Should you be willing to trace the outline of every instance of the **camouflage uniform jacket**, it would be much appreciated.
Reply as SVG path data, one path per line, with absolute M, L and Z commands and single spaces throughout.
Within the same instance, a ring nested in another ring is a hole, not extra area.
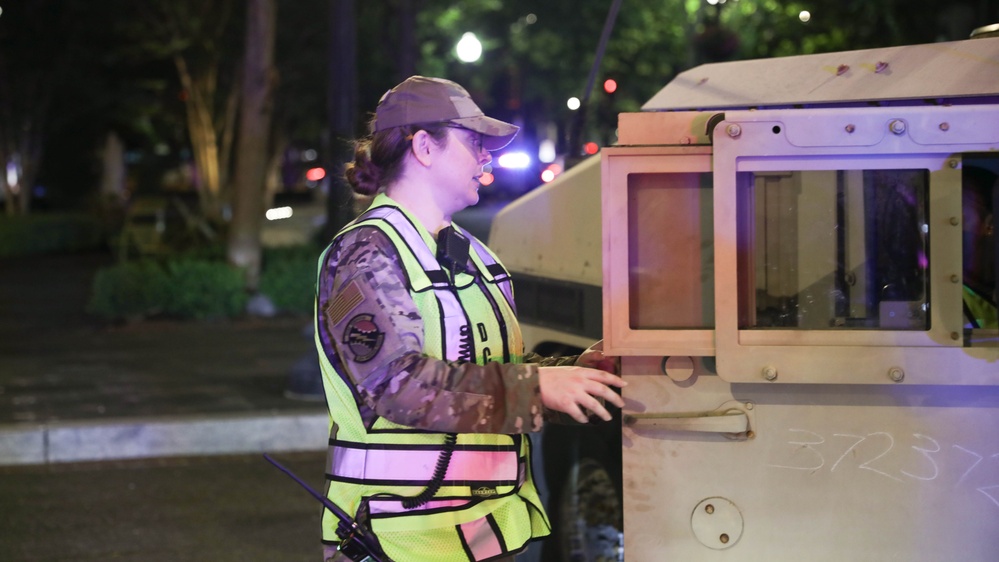
M 452 362 L 423 354 L 423 321 L 408 289 L 407 276 L 400 257 L 390 239 L 377 228 L 362 226 L 349 231 L 333 243 L 319 274 L 318 301 L 320 339 L 324 353 L 337 371 L 348 376 L 354 388 L 359 412 L 366 427 L 370 427 L 379 416 L 395 423 L 429 431 L 456 433 L 523 433 L 541 430 L 543 417 L 537 370 L 539 365 L 571 364 L 573 358 L 543 359 L 532 353 L 524 358 L 533 364 Z M 356 333 L 358 316 L 364 317 L 367 341 L 347 343 L 348 328 Z M 467 267 L 475 269 L 470 260 Z

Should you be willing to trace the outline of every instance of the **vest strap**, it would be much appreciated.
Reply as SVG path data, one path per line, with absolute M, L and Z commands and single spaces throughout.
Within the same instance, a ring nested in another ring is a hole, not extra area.
M 486 560 L 508 552 L 501 530 L 492 513 L 479 519 L 456 526 L 464 549 L 470 560 Z

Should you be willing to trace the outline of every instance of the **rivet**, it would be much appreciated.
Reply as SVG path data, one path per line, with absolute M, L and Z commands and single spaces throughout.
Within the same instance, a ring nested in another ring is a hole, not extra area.
M 943 123 L 940 123 L 939 128 L 941 131 L 948 131 L 949 129 L 949 123 L 945 122 L 941 122 Z
M 692 142 L 690 138 L 686 136 L 682 137 L 681 136 L 680 143 L 682 145 L 688 145 Z
M 755 406 L 753 402 L 748 402 L 744 405 L 747 410 L 752 410 L 754 407 Z
M 893 367 L 888 371 L 888 375 L 891 380 L 897 382 L 901 382 L 904 378 L 904 372 L 901 368 Z
M 714 512 L 714 506 L 711 504 L 707 504 L 705 507 L 705 512 L 709 514 L 713 514 Z
M 884 71 L 885 70 L 889 67 L 889 63 L 882 61 L 880 61 L 875 64 L 875 73 L 879 73 Z
M 856 129 L 855 125 L 851 124 L 849 124 L 845 126 L 845 131 L 852 134 L 855 130 Z
M 890 131 L 895 134 L 900 135 L 904 133 L 906 129 L 906 125 L 905 122 L 899 119 L 895 119 L 890 122 L 889 127 Z
M 741 127 L 737 124 L 729 124 L 726 129 L 727 134 L 733 138 L 738 138 L 741 134 Z
M 746 432 L 746 438 L 749 439 L 754 439 L 755 437 L 755 432 L 751 430 Z
M 948 166 L 953 169 L 955 169 L 959 167 L 959 162 L 956 160 L 949 160 L 948 162 Z
M 956 332 L 951 332 L 950 336 L 952 340 L 956 341 L 960 339 L 960 335 Z
M 772 381 L 776 379 L 778 375 L 776 369 L 773 367 L 766 367 L 762 370 L 762 374 L 765 379 L 769 381 Z
M 950 281 L 955 284 L 960 282 L 960 277 L 956 274 L 952 274 L 950 277 Z
M 849 70 L 849 66 L 845 64 L 840 64 L 837 68 L 837 75 L 841 75 L 845 73 Z
M 960 221 L 959 220 L 957 217 L 951 217 L 949 221 L 949 223 L 953 226 L 958 226 Z
M 720 535 L 719 539 L 722 544 L 727 544 L 730 540 L 728 535 L 724 533 Z

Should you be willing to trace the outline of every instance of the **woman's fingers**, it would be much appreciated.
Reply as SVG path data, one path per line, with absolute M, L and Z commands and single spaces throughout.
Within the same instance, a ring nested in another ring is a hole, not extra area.
M 585 423 L 587 419 L 586 411 L 592 412 L 604 420 L 611 420 L 611 415 L 604 406 L 607 401 L 620 408 L 624 406 L 623 399 L 610 387 L 622 387 L 628 384 L 619 377 L 606 372 L 584 367 L 547 367 L 540 370 L 542 401 L 547 407 L 564 412 L 580 423 Z

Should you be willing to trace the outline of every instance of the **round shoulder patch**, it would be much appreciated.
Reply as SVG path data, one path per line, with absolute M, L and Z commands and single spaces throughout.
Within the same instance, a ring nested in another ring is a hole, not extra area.
M 381 349 L 384 339 L 384 334 L 374 321 L 374 317 L 370 314 L 363 313 L 353 317 L 348 323 L 343 333 L 342 343 L 354 354 L 354 361 L 361 363 L 371 360 Z

